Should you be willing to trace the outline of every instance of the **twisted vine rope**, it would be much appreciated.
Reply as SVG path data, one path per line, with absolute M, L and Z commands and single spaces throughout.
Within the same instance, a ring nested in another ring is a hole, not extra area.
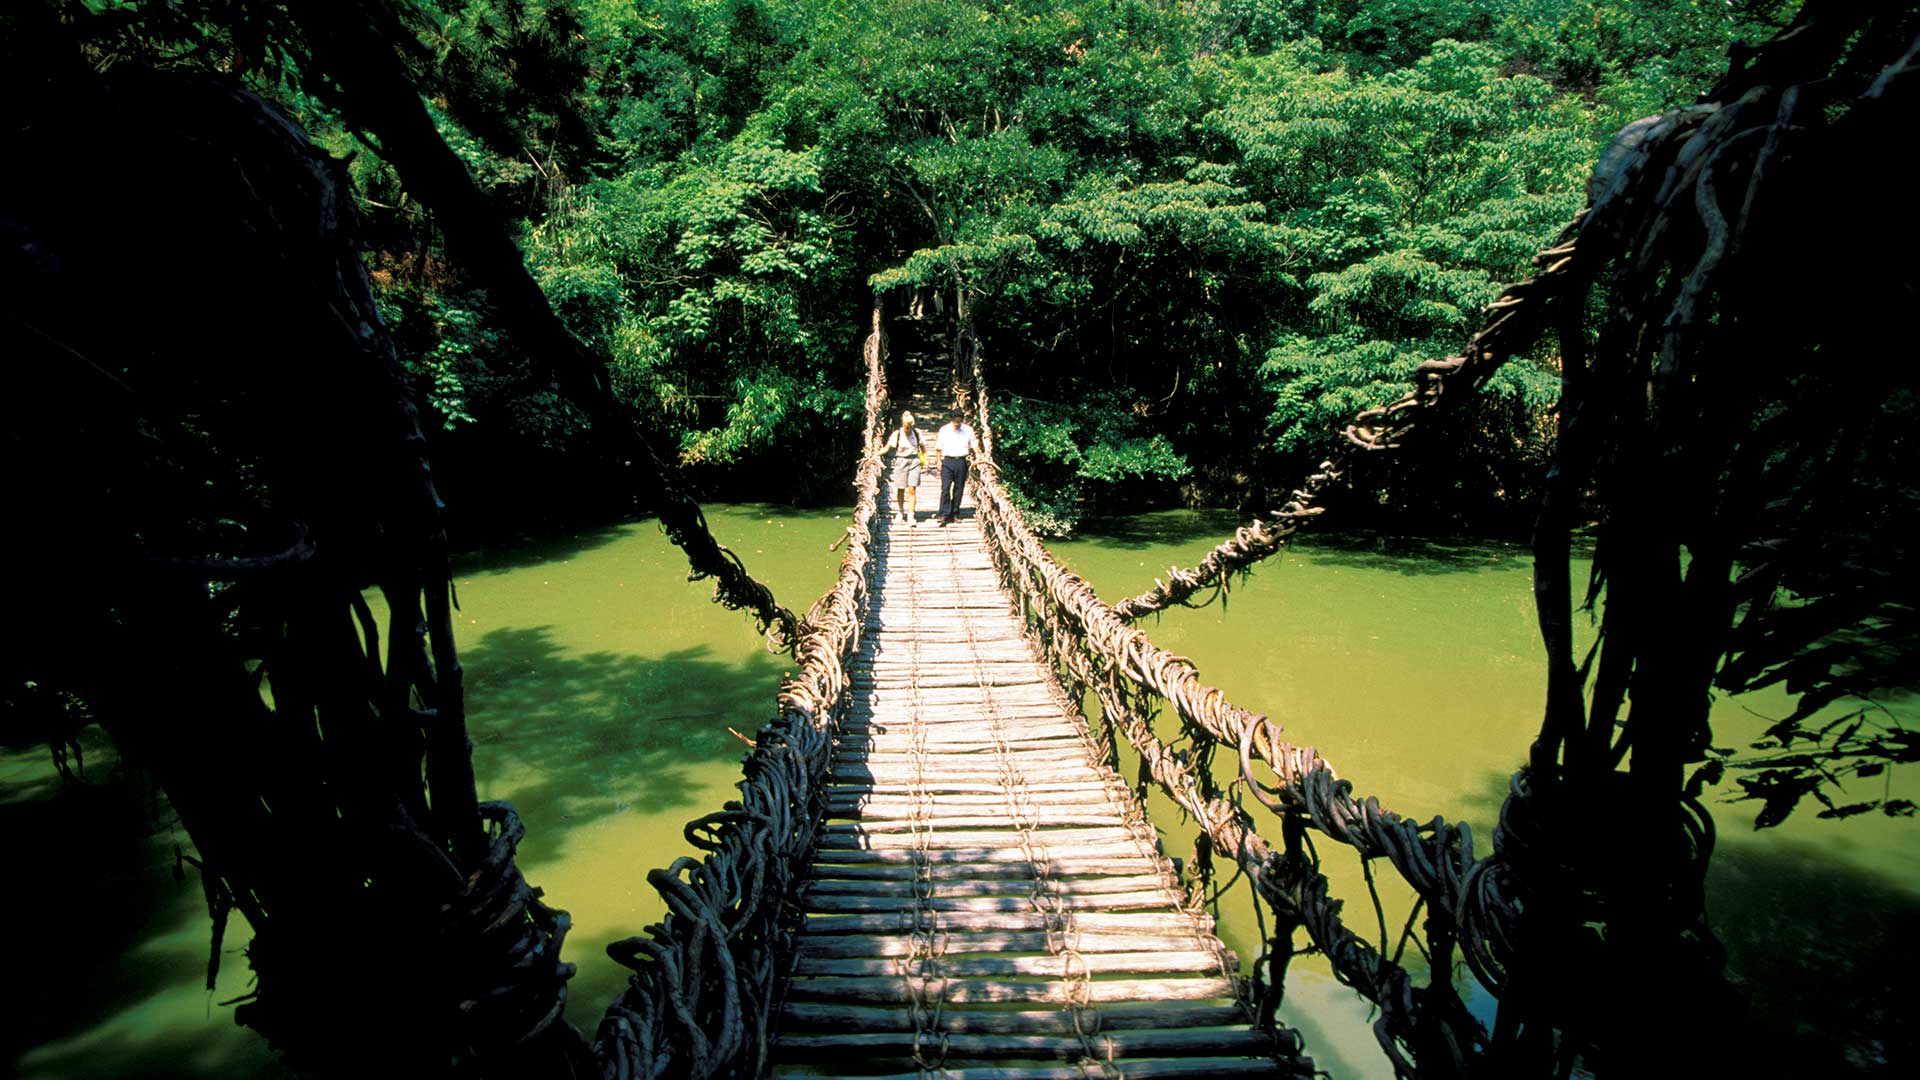
M 610 957 L 634 970 L 629 987 L 607 1012 L 594 1045 L 608 1078 L 756 1076 L 764 1073 L 782 958 L 787 954 L 792 928 L 786 902 L 798 871 L 807 864 L 821 812 L 833 734 L 844 712 L 849 684 L 846 662 L 856 648 L 869 599 L 868 568 L 873 558 L 872 527 L 880 484 L 882 424 L 886 396 L 879 306 L 866 345 L 866 422 L 855 483 L 857 499 L 838 578 L 809 611 L 795 649 L 800 671 L 785 680 L 778 695 L 778 716 L 759 729 L 753 750 L 745 759 L 740 799 L 685 826 L 687 840 L 707 853 L 703 859 L 682 858 L 647 875 L 666 900 L 670 913 L 647 934 L 607 946 Z
M 1487 1036 L 1437 981 L 1421 1000 L 1401 969 L 1344 927 L 1322 877 L 1291 855 L 1275 854 L 1255 833 L 1239 807 L 1211 795 L 1182 752 L 1159 740 L 1112 676 L 1169 703 L 1195 740 L 1237 747 L 1243 788 L 1267 808 L 1354 848 L 1363 859 L 1384 858 L 1415 888 L 1428 911 L 1437 973 L 1456 943 L 1470 969 L 1497 996 L 1507 990 L 1524 887 L 1517 874 L 1522 862 L 1532 877 L 1557 873 L 1543 840 L 1554 808 L 1539 804 L 1527 772 L 1517 774 L 1488 858 L 1476 861 L 1469 828 L 1437 817 L 1422 826 L 1382 808 L 1375 798 L 1358 799 L 1315 750 L 1283 743 L 1277 723 L 1233 705 L 1218 689 L 1203 684 L 1192 662 L 1156 647 L 1128 621 L 1188 600 L 1276 551 L 1321 509 L 1312 504 L 1362 450 L 1395 450 L 1423 416 L 1471 396 L 1501 364 L 1571 316 L 1577 318 L 1594 276 L 1608 260 L 1631 256 L 1635 222 L 1648 213 L 1644 191 L 1658 186 L 1655 206 L 1684 196 L 1690 176 L 1712 167 L 1712 148 L 1749 111 L 1753 91 L 1737 100 L 1691 106 L 1629 125 L 1610 143 L 1589 181 L 1589 205 L 1535 261 L 1541 272 L 1504 292 L 1461 354 L 1419 366 L 1413 391 L 1388 406 L 1360 413 L 1344 432 L 1348 445 L 1305 481 L 1274 519 L 1243 528 L 1192 570 L 1174 569 L 1155 589 L 1107 608 L 1088 584 L 1053 561 L 1009 500 L 987 453 L 975 488 L 996 557 L 1011 588 L 1038 612 L 1037 637 L 1072 683 L 1092 688 L 1106 716 L 1140 752 L 1146 771 L 1202 826 L 1218 851 L 1234 856 L 1275 910 L 1297 917 L 1340 976 L 1382 1007 L 1376 1033 L 1401 1076 L 1417 1072 L 1406 1050 L 1417 1044 L 1449 1053 L 1456 1075 Z M 1711 822 L 1690 799 L 1681 801 L 1679 826 L 1691 851 L 1711 847 Z M 988 402 L 976 359 L 971 397 L 988 432 Z M 1725 223 L 1706 229 L 1710 262 L 1728 243 Z
M 1375 1033 L 1399 1074 L 1411 1077 L 1416 1070 L 1406 1048 L 1419 1041 L 1423 1010 L 1408 972 L 1344 925 L 1325 877 L 1301 858 L 1274 851 L 1257 833 L 1245 810 L 1207 791 L 1211 780 L 1200 776 L 1183 752 L 1157 738 L 1143 710 L 1130 705 L 1128 694 L 1165 700 L 1195 737 L 1239 749 L 1245 787 L 1276 812 L 1297 816 L 1315 829 L 1358 850 L 1363 858 L 1385 857 L 1408 879 L 1435 915 L 1446 920 L 1457 908 L 1476 866 L 1469 827 L 1436 818 L 1422 826 L 1383 809 L 1375 798 L 1359 800 L 1316 751 L 1280 742 L 1277 723 L 1233 705 L 1219 689 L 1205 685 L 1192 661 L 1159 648 L 1100 600 L 1090 584 L 1055 561 L 1008 496 L 985 438 L 973 480 L 975 500 L 991 554 L 1009 590 L 1021 599 L 1040 646 L 1073 684 L 1091 688 L 1105 716 L 1134 746 L 1152 779 L 1202 827 L 1216 852 L 1235 858 L 1266 902 L 1304 926 L 1339 978 L 1381 1007 Z M 1445 1015 L 1454 1044 L 1466 1049 L 1486 1039 L 1478 1024 L 1462 1012 Z M 991 431 L 988 396 L 975 349 L 971 398 L 982 432 Z M 1501 892 L 1487 888 L 1479 912 L 1501 915 Z M 1275 782 L 1261 782 L 1251 764 L 1256 757 L 1268 764 Z M 1474 938 L 1490 952 L 1504 940 L 1496 933 Z

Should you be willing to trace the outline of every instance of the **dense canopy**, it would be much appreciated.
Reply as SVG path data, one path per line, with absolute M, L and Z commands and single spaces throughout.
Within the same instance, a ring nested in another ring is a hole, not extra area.
M 1672 970 L 1650 1001 L 1677 1030 L 1680 1003 L 1728 1016 L 1722 962 L 1700 893 L 1713 838 L 1699 795 L 1731 768 L 1769 826 L 1811 798 L 1831 817 L 1913 814 L 1908 799 L 1833 792 L 1920 756 L 1920 741 L 1875 702 L 1912 685 L 1917 602 L 1899 568 L 1919 514 L 1909 368 L 1878 364 L 1915 292 L 1913 272 L 1859 273 L 1912 238 L 1890 149 L 1911 126 L 1920 14 L 1772 1 L 1092 0 L 990 4 L 909 0 L 170 0 L 41 0 L 0 15 L 4 136 L 31 166 L 0 180 L 7 325 L 29 388 L 5 413 L 33 531 L 8 536 L 11 563 L 51 562 L 20 589 L 45 631 L 7 659 L 6 737 L 70 744 L 73 726 L 97 718 L 157 777 L 195 841 L 217 940 L 231 911 L 248 919 L 259 986 L 237 1015 L 319 1072 L 340 1066 L 326 1028 L 353 1012 L 359 973 L 336 960 L 375 935 L 425 942 L 424 1014 L 367 1022 L 426 1033 L 402 1056 L 412 1069 L 587 1074 L 682 1053 L 654 1039 L 670 982 L 743 1008 L 739 983 L 674 951 L 774 970 L 785 894 L 757 886 L 790 870 L 741 855 L 755 889 L 700 877 L 711 919 L 689 923 L 685 864 L 654 878 L 683 921 L 623 955 L 640 974 L 592 1044 L 564 1023 L 567 913 L 544 905 L 513 863 L 522 828 L 511 806 L 478 801 L 467 731 L 448 543 L 536 513 L 603 517 L 646 503 L 727 605 L 748 608 L 800 667 L 756 741 L 743 801 L 689 826 L 688 840 L 730 861 L 754 834 L 804 848 L 814 817 L 803 775 L 780 803 L 753 783 L 827 747 L 864 601 L 879 462 L 869 451 L 839 585 L 805 617 L 778 603 L 708 532 L 689 490 L 830 499 L 882 423 L 887 303 L 951 305 L 956 384 L 986 431 L 984 356 L 992 358 L 991 516 L 1044 565 L 1039 539 L 1126 504 L 1226 504 L 1291 520 L 1337 503 L 1352 524 L 1400 513 L 1424 530 L 1532 524 L 1548 701 L 1473 889 L 1421 895 L 1440 957 L 1460 930 L 1502 956 L 1488 1031 L 1454 997 L 1443 960 L 1422 1001 L 1338 971 L 1386 1009 L 1384 1048 L 1417 1047 L 1424 1075 L 1630 1067 L 1645 1052 L 1610 1029 L 1648 969 Z M 1768 686 L 1798 699 L 1749 758 L 1714 744 L 1711 698 Z M 1417 454 L 1354 454 L 1393 425 L 1342 427 L 1393 402 L 1425 418 Z M 1406 841 L 1474 862 L 1465 834 L 1394 819 Z M 1286 869 L 1308 869 L 1307 810 L 1269 805 L 1287 821 Z M 1278 549 L 1187 576 L 1183 601 Z M 1580 535 L 1596 541 L 1582 606 L 1569 582 Z M 724 1073 L 737 1045 L 690 1069 Z
M 609 359 L 619 393 L 642 412 L 656 440 L 722 488 L 769 460 L 836 461 L 857 420 L 856 319 L 870 285 L 917 282 L 969 289 L 1001 373 L 1008 462 L 1041 526 L 1066 531 L 1099 500 L 1194 501 L 1255 507 L 1325 451 L 1344 417 L 1402 393 L 1418 360 L 1446 352 L 1494 295 L 1584 202 L 1583 178 L 1605 138 L 1630 120 L 1690 100 L 1721 70 L 1729 43 L 1767 37 L 1797 5 L 1780 1 L 1591 3 L 1580 0 L 1287 0 L 967 2 L 956 0 L 535 0 L 432 0 L 392 8 L 437 125 L 501 214 L 513 222 L 538 281 L 573 332 Z M 586 421 L 498 327 L 486 294 L 444 250 L 443 235 L 272 3 L 71 3 L 57 5 L 96 54 L 237 72 L 284 104 L 349 166 L 363 208 L 379 300 L 423 399 L 455 513 L 476 513 L 463 487 L 483 483 L 490 497 L 596 472 L 579 450 Z M 1557 371 L 1549 352 L 1504 370 L 1448 460 L 1386 476 L 1386 502 L 1478 520 L 1521 520 L 1546 449 Z M 827 496 L 829 470 L 799 469 L 795 497 Z

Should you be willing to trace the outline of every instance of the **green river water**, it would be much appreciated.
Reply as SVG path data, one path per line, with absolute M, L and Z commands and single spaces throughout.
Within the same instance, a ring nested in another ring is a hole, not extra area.
M 626 977 L 602 952 L 608 942 L 639 933 L 665 910 L 643 874 L 687 852 L 680 825 L 731 796 L 743 748 L 726 727 L 751 732 L 769 714 L 776 681 L 791 662 L 766 654 L 746 617 L 714 607 L 657 528 L 642 523 L 470 554 L 457 572 L 480 796 L 514 802 L 529 825 L 519 865 L 575 921 L 566 954 L 579 965 L 568 1016 L 588 1032 Z M 1147 628 L 1161 645 L 1188 656 L 1238 703 L 1280 717 L 1291 741 L 1315 745 L 1358 790 L 1409 816 L 1469 820 L 1484 852 L 1509 777 L 1538 722 L 1543 680 L 1524 549 L 1481 542 L 1406 542 L 1310 536 L 1232 594 L 1230 606 L 1172 613 Z M 174 874 L 176 846 L 191 850 L 148 785 L 120 769 L 98 731 L 88 731 L 87 787 L 63 789 L 42 749 L 0 750 L 0 826 L 14 842 L 5 1036 L 0 1038 L 0 1078 L 285 1077 L 263 1040 L 234 1026 L 224 1001 L 246 991 L 245 925 L 230 927 L 218 990 L 204 990 L 208 927 L 197 876 Z M 1915 996 L 1906 982 L 1920 936 L 1920 825 L 1876 817 L 1824 823 L 1804 809 L 1783 828 L 1754 833 L 1751 804 L 1714 803 L 1722 840 L 1710 877 L 1711 914 L 1751 1003 L 1752 1032 L 1708 1035 L 1744 1045 L 1747 1076 L 1910 1074 Z M 825 548 L 845 527 L 844 515 L 748 505 L 709 508 L 711 525 L 787 603 L 802 606 L 831 582 L 839 559 Z M 1054 550 L 1109 598 L 1137 589 L 1170 563 L 1190 564 L 1235 523 L 1229 514 L 1167 513 L 1124 519 Z M 1372 1041 L 1367 1010 L 1312 956 L 1294 961 L 1284 1018 L 1303 1032 L 1319 1065 L 1339 1078 L 1391 1076 Z M 1745 745 L 1786 699 L 1722 701 L 1715 715 L 1717 744 Z M 1374 921 L 1356 859 L 1322 845 L 1335 895 L 1347 897 L 1349 923 L 1369 934 Z M 1244 888 L 1222 903 L 1222 936 L 1249 962 L 1260 946 Z M 394 981 L 368 987 L 370 1009 L 404 1008 L 405 955 L 368 957 Z M 1150 808 L 1170 854 L 1185 854 L 1193 833 L 1162 799 Z M 1396 934 L 1411 897 L 1385 887 L 1386 918 Z M 1913 797 L 1913 776 L 1892 776 L 1897 794 Z

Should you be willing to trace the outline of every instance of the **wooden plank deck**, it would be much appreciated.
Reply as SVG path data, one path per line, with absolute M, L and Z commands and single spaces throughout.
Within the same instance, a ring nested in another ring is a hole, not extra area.
M 853 707 L 838 739 L 818 851 L 795 900 L 804 913 L 772 1047 L 776 1075 L 1025 1080 L 1090 1077 L 1280 1076 L 1268 1035 L 1252 1030 L 1239 999 L 1239 962 L 1214 935 L 1209 917 L 1186 909 L 1186 896 L 1125 783 L 1099 761 L 1084 724 L 1062 706 L 1057 685 L 1025 639 L 969 511 L 951 527 L 936 527 L 937 476 L 923 475 L 916 528 L 888 518 L 878 524 L 871 610 L 853 672 Z

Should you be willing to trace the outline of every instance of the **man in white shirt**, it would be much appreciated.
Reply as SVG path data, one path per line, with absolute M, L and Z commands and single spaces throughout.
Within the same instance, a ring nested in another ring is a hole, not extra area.
M 943 527 L 952 522 L 960 507 L 968 470 L 969 454 L 977 449 L 978 444 L 973 429 L 965 423 L 961 411 L 956 409 L 950 412 L 948 423 L 938 430 L 935 441 L 940 460 L 940 503 L 937 521 Z

